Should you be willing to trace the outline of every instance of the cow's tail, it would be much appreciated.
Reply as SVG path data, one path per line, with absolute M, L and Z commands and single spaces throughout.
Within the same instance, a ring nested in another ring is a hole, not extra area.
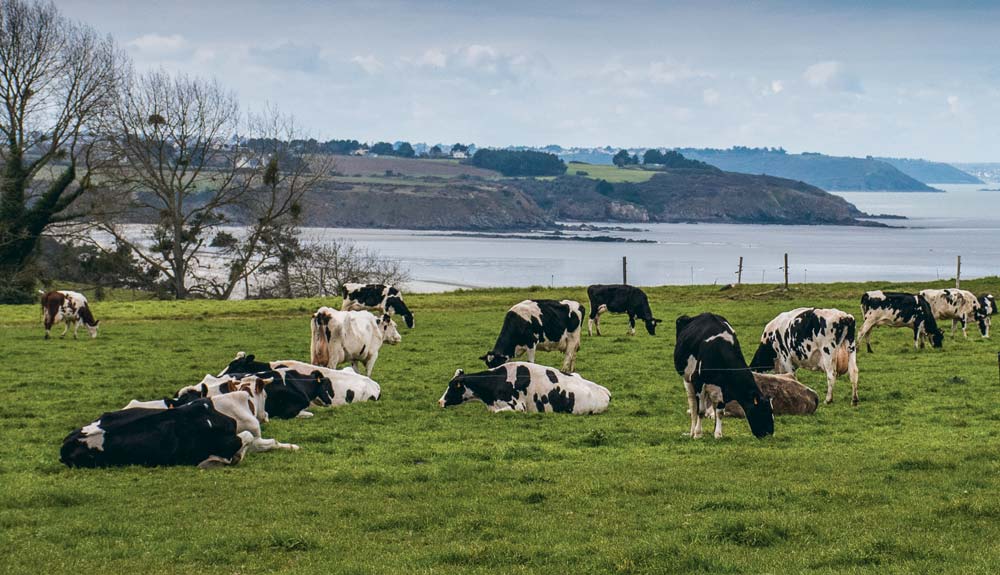
M 314 365 L 327 366 L 330 360 L 329 341 L 329 323 L 330 317 L 325 313 L 321 312 L 317 312 L 313 317 L 311 324 L 311 358 L 310 362 Z

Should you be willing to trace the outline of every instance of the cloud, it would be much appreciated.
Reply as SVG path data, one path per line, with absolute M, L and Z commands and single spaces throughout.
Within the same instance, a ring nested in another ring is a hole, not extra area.
M 144 55 L 164 57 L 186 53 L 190 52 L 191 47 L 186 38 L 178 34 L 169 35 L 151 34 L 146 34 L 135 38 L 127 42 L 126 46 Z
M 946 100 L 950 114 L 959 114 L 961 111 L 961 105 L 960 98 L 955 95 L 949 95 Z
M 417 60 L 417 65 L 438 68 L 443 68 L 447 66 L 448 62 L 448 55 L 439 49 L 432 48 L 425 51 Z
M 719 92 L 716 89 L 708 88 L 702 91 L 702 99 L 705 104 L 713 105 L 719 102 L 720 96 Z
M 784 83 L 779 80 L 773 80 L 770 85 L 770 89 L 772 94 L 777 94 L 781 93 L 784 89 Z
M 383 63 L 374 55 L 368 54 L 370 55 L 358 55 L 353 57 L 351 61 L 359 66 L 368 74 L 373 75 L 381 71 L 384 67 Z
M 253 62 L 259 65 L 280 70 L 294 70 L 309 73 L 315 73 L 325 68 L 325 64 L 321 56 L 321 48 L 315 44 L 300 44 L 288 42 L 269 47 L 250 47 L 249 55 Z
M 830 60 L 815 63 L 807 67 L 803 73 L 803 77 L 810 86 L 822 88 L 837 92 L 843 92 L 862 93 L 862 89 L 860 81 L 856 76 L 848 72 L 842 62 Z

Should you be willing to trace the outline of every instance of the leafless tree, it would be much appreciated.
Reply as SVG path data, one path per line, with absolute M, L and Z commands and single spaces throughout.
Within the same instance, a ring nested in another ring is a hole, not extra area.
M 63 17 L 53 4 L 16 0 L 0 0 L 0 124 L 2 175 L 0 179 L 0 300 L 12 301 L 23 297 L 31 281 L 22 274 L 36 249 L 40 236 L 55 225 L 79 218 L 83 214 L 73 208 L 76 201 L 92 187 L 90 155 L 97 119 L 113 100 L 117 83 L 127 63 L 110 38 L 101 38 L 94 30 Z

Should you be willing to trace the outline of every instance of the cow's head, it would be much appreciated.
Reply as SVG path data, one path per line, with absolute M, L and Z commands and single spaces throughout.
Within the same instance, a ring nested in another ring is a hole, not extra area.
M 310 374 L 319 388 L 316 398 L 324 405 L 328 406 L 332 405 L 334 396 L 334 390 L 332 382 L 329 378 L 324 376 L 322 372 L 318 370 L 314 370 Z
M 941 348 L 943 344 L 944 334 L 942 330 L 938 329 L 930 330 L 928 332 L 933 348 Z
M 408 328 L 413 328 L 414 324 L 413 316 L 400 295 L 391 295 L 386 298 L 385 307 L 385 311 L 390 314 L 398 314 L 403 318 Z
M 91 338 L 97 338 L 100 320 L 95 320 L 92 324 L 84 323 L 85 326 Z
M 765 372 L 774 370 L 776 366 L 777 353 L 769 340 L 760 344 L 750 363 L 750 370 L 757 372 Z
M 398 331 L 396 323 L 392 320 L 390 315 L 384 313 L 378 323 L 381 333 L 383 342 L 392 345 L 398 344 L 401 340 L 401 336 Z
M 656 326 L 660 323 L 662 323 L 662 320 L 654 318 L 644 320 L 645 326 L 649 335 L 655 335 Z
M 233 373 L 238 374 L 245 374 L 262 372 L 271 370 L 270 364 L 262 362 L 256 361 L 253 354 L 248 355 L 242 351 L 237 353 L 235 359 L 228 364 L 227 368 L 218 375 L 220 376 Z
M 771 399 L 762 395 L 759 391 L 755 389 L 748 400 L 739 402 L 745 413 L 748 423 L 754 436 L 758 438 L 762 438 L 774 434 L 774 420 L 772 408 Z
M 183 388 L 179 390 L 175 400 L 176 404 L 179 405 L 186 404 L 208 396 L 208 386 L 204 383 L 200 383 L 200 384 Z
M 438 402 L 440 407 L 444 408 L 449 406 L 458 405 L 469 401 L 475 399 L 475 396 L 471 390 L 467 388 L 464 382 L 465 374 L 462 369 L 457 369 L 446 390 Z
M 501 353 L 498 353 L 494 351 L 490 351 L 478 359 L 484 361 L 487 367 L 492 369 L 500 366 L 510 361 L 509 357 Z

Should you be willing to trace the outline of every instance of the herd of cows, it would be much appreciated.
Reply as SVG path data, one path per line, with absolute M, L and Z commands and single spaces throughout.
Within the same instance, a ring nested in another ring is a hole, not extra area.
M 70 467 L 100 467 L 120 465 L 196 465 L 203 468 L 236 464 L 249 452 L 300 448 L 263 437 L 261 425 L 271 418 L 311 418 L 310 406 L 335 406 L 380 399 L 382 389 L 371 377 L 381 347 L 402 341 L 393 316 L 401 317 L 411 329 L 414 319 L 397 287 L 382 285 L 345 284 L 341 309 L 321 307 L 311 316 L 311 362 L 289 360 L 262 362 L 242 352 L 217 375 L 206 375 L 200 383 L 181 388 L 170 399 L 131 402 L 121 410 L 106 413 L 65 437 L 60 460 Z M 832 403 L 835 378 L 846 373 L 852 385 L 852 404 L 858 404 L 857 340 L 864 340 L 871 353 L 871 331 L 878 326 L 911 327 L 916 347 L 942 347 L 943 335 L 937 320 L 952 319 L 952 333 L 959 322 L 967 338 L 967 323 L 976 322 L 983 337 L 989 337 L 990 320 L 997 310 L 994 297 L 956 289 L 932 290 L 916 294 L 870 291 L 862 296 L 863 325 L 857 334 L 854 316 L 836 309 L 800 308 L 781 313 L 766 325 L 750 364 L 745 361 L 735 330 L 724 317 L 710 313 L 677 318 L 674 365 L 687 390 L 691 438 L 702 437 L 702 419 L 714 418 L 714 437 L 721 438 L 723 416 L 744 417 L 757 438 L 774 433 L 774 415 L 812 413 L 819 405 L 818 394 L 795 379 L 799 367 L 827 374 L 826 403 Z M 602 413 L 610 405 L 611 391 L 574 372 L 586 308 L 577 300 L 524 300 L 508 309 L 494 346 L 481 357 L 488 369 L 475 373 L 455 372 L 439 402 L 441 408 L 479 400 L 492 411 L 558 412 L 576 414 Z M 654 317 L 644 291 L 629 285 L 590 285 L 588 333 L 600 335 L 600 316 L 606 312 L 627 314 L 631 336 L 638 318 L 652 336 L 661 320 Z M 72 325 L 75 335 L 81 323 L 96 338 L 99 326 L 82 294 L 57 290 L 41 295 L 46 339 L 53 325 L 64 321 L 63 337 Z M 533 363 L 537 350 L 562 350 L 565 359 L 560 370 Z M 524 354 L 527 362 L 514 360 Z

